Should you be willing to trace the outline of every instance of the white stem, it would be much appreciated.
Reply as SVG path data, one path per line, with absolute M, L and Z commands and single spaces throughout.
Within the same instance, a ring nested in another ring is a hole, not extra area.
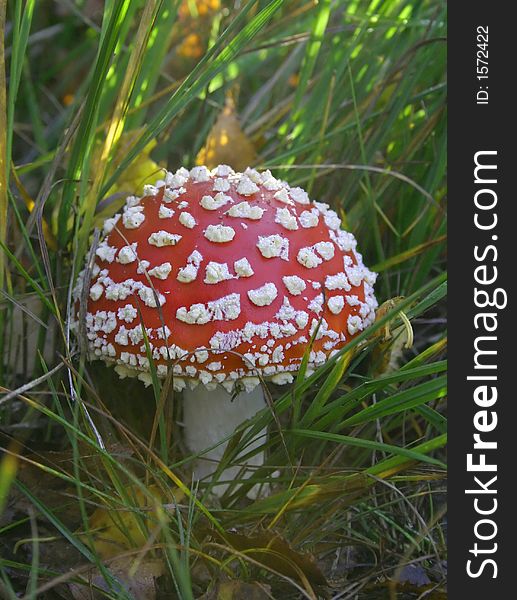
M 235 428 L 267 406 L 264 397 L 262 386 L 257 386 L 251 393 L 241 392 L 232 400 L 232 396 L 220 385 L 214 390 L 207 391 L 204 385 L 200 384 L 193 391 L 187 388 L 183 392 L 183 409 L 184 439 L 190 451 L 197 454 L 219 442 L 234 432 Z M 226 448 L 228 441 L 205 453 L 204 457 L 195 462 L 194 473 L 195 479 L 202 479 L 212 474 L 217 468 Z M 231 480 L 237 477 L 246 478 L 253 474 L 253 469 L 242 472 L 242 464 L 227 468 L 220 476 L 221 480 Z M 257 467 L 262 465 L 264 461 L 264 452 L 260 452 L 245 462 L 248 466 Z M 257 437 L 246 449 L 246 453 L 264 442 L 265 429 Z M 227 488 L 228 484 L 214 486 L 213 491 L 218 495 L 222 495 Z

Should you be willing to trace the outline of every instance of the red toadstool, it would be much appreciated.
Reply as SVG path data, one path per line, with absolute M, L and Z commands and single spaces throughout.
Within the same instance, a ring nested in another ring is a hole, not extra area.
M 377 304 L 373 292 L 375 275 L 364 266 L 353 235 L 340 229 L 341 220 L 326 204 L 311 201 L 304 190 L 276 179 L 268 170 L 262 173 L 250 168 L 241 174 L 222 164 L 211 171 L 204 167 L 167 173 L 164 180 L 144 187 L 144 197 L 130 196 L 122 213 L 104 222 L 105 237 L 98 246 L 88 290 L 85 326 L 90 357 L 113 364 L 120 377 L 135 376 L 149 384 L 150 370 L 142 328 L 143 324 L 159 377 L 165 377 L 172 363 L 175 390 L 184 390 L 184 423 L 187 446 L 197 453 L 225 438 L 236 426 L 266 405 L 257 374 L 278 384 L 291 383 L 312 335 L 320 324 L 309 358 L 309 369 L 317 367 L 373 321 Z M 220 459 L 223 447 L 207 456 Z M 83 285 L 81 277 L 75 292 L 77 301 Z M 230 406 L 231 394 L 242 390 Z M 74 319 L 77 327 L 79 313 L 78 302 Z

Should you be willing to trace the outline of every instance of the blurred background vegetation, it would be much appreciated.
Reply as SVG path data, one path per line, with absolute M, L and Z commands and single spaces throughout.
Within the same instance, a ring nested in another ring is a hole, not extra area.
M 445 308 L 446 158 L 446 3 L 440 0 L 275 0 L 269 1 L 181 0 L 0 0 L 0 348 L 0 598 L 278 598 L 405 598 L 443 598 L 446 574 L 444 481 L 446 332 Z M 67 325 L 71 289 L 96 227 L 120 208 L 126 196 L 159 179 L 163 168 L 219 163 L 266 168 L 334 208 L 357 239 L 367 265 L 380 273 L 375 291 L 381 306 L 376 324 L 315 373 L 289 390 L 271 388 L 273 406 L 232 439 L 224 464 L 231 464 L 254 434 L 268 425 L 267 462 L 250 481 L 274 481 L 271 495 L 253 502 L 246 498 L 246 486 L 233 486 L 220 501 L 210 496 L 210 483 L 190 484 L 189 458 L 170 415 L 181 418 L 173 390 L 117 381 L 106 367 L 85 365 Z

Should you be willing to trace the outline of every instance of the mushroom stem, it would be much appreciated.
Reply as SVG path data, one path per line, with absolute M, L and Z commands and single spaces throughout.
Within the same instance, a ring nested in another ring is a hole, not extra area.
M 242 392 L 235 396 L 229 393 L 219 384 L 215 390 L 208 391 L 204 385 L 199 385 L 193 390 L 186 388 L 183 392 L 183 411 L 184 439 L 190 451 L 197 454 L 213 446 L 233 433 L 238 426 L 267 406 L 262 387 L 257 385 L 252 392 Z M 194 479 L 203 479 L 215 472 L 229 442 L 224 442 L 204 454 L 202 458 L 197 460 L 194 469 Z M 243 463 L 224 469 L 220 476 L 220 481 L 247 478 L 253 474 L 253 469 L 243 469 Z M 260 452 L 245 461 L 245 466 L 258 467 L 264 463 L 264 453 Z M 245 454 L 262 444 L 266 431 L 264 430 L 245 448 Z M 230 484 L 218 484 L 213 487 L 213 492 L 220 497 Z M 251 489 L 247 496 L 253 497 L 257 494 Z

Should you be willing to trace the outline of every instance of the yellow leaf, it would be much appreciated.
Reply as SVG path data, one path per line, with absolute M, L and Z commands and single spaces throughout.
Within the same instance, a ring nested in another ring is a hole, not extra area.
M 130 549 L 142 548 L 159 525 L 162 506 L 166 501 L 162 492 L 157 486 L 152 485 L 147 488 L 147 495 L 140 488 L 132 487 L 128 490 L 128 494 L 132 501 L 130 506 L 118 508 L 97 508 L 90 518 L 90 527 L 95 551 L 104 560 L 110 558 Z M 174 490 L 174 499 L 179 502 L 184 496 L 182 491 Z M 88 541 L 85 535 L 83 540 Z
M 249 166 L 253 166 L 256 159 L 256 153 L 253 145 L 242 129 L 236 114 L 234 102 L 230 94 L 228 95 L 225 108 L 218 117 L 208 136 L 204 146 L 199 152 L 196 158 L 196 165 L 205 165 L 209 168 L 213 168 L 220 164 L 227 164 L 237 171 L 243 171 Z
M 19 453 L 21 444 L 18 440 L 14 440 L 10 444 L 7 452 L 5 452 L 0 462 L 0 518 L 7 503 L 8 497 L 10 489 L 16 477 L 18 470 L 18 465 L 19 461 L 18 454 Z
M 106 206 L 97 212 L 95 216 L 95 226 L 100 228 L 106 218 L 113 216 L 124 204 L 127 195 L 140 193 L 145 184 L 153 184 L 163 175 L 164 169 L 149 156 L 151 152 L 157 144 L 156 140 L 152 140 L 122 174 L 115 184 L 111 187 L 107 194 L 108 201 Z M 113 169 L 127 153 L 128 149 L 141 130 L 123 133 L 118 149 L 117 154 L 114 158 Z M 101 144 L 96 149 L 94 157 L 94 165 L 100 161 Z
M 101 228 L 105 219 L 111 217 L 122 208 L 128 195 L 141 192 L 145 184 L 154 184 L 164 172 L 164 168 L 154 161 L 149 155 L 157 144 L 156 140 L 152 140 L 141 152 L 138 156 L 123 172 L 117 181 L 110 189 L 101 203 L 101 207 L 97 206 L 94 222 L 95 227 Z M 116 153 L 111 162 L 110 171 L 115 170 L 127 153 L 132 144 L 141 132 L 141 128 L 122 134 Z M 104 144 L 98 141 L 95 146 L 92 157 L 91 172 L 96 173 L 101 171 L 101 157 Z M 53 234 L 57 235 L 59 205 L 53 212 L 51 225 Z M 82 205 L 86 206 L 94 200 L 91 193 Z M 70 216 L 68 226 L 72 226 L 73 217 Z

